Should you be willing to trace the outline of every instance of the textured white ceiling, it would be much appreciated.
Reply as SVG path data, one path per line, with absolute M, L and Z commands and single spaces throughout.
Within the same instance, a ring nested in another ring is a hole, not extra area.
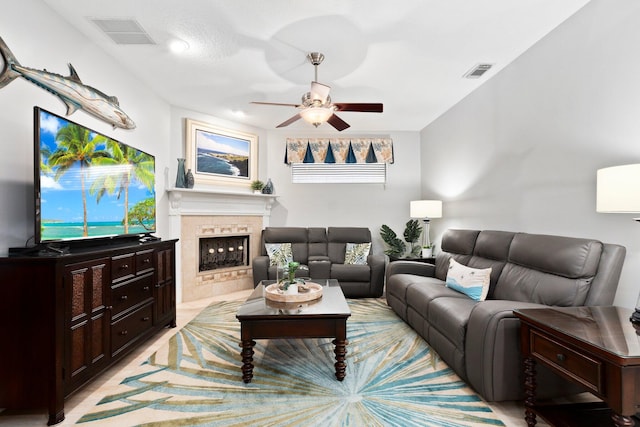
M 297 113 L 293 107 L 250 105 L 250 101 L 298 103 L 314 78 L 314 68 L 306 59 L 306 53 L 316 50 L 325 54 L 325 61 L 319 68 L 319 81 L 330 86 L 333 102 L 384 102 L 384 113 L 343 112 L 339 114 L 357 132 L 403 130 L 420 130 L 492 76 L 586 4 L 589 0 L 263 0 L 121 0 L 99 1 L 73 0 L 43 0 L 55 11 L 129 70 L 148 84 L 169 103 L 222 118 L 270 129 Z M 92 22 L 90 18 L 131 18 L 137 20 L 157 45 L 117 45 Z M 462 79 L 463 74 L 480 62 L 496 64 L 482 79 Z M 181 55 L 171 54 L 167 45 L 174 37 L 186 41 L 191 48 Z M 313 130 L 312 126 L 301 120 L 290 126 L 291 130 Z M 316 132 L 326 132 L 333 129 L 324 124 Z

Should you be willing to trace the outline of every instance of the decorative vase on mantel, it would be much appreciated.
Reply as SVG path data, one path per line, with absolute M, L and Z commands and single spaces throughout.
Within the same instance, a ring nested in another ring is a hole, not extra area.
M 186 188 L 186 182 L 185 163 L 186 159 L 184 158 L 178 158 L 178 166 L 175 187 L 178 188 Z
M 274 187 L 272 182 L 270 178 L 269 178 L 267 182 L 263 188 L 262 191 L 263 194 L 273 194 L 274 192 Z
M 192 172 L 189 168 L 185 176 L 186 184 L 186 188 L 188 188 L 190 189 L 194 187 L 195 180 Z

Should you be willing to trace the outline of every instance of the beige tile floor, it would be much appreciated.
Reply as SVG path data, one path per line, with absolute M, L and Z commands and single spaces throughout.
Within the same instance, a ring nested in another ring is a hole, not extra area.
M 125 358 L 65 401 L 65 420 L 55 426 L 61 427 L 74 425 L 80 417 L 91 410 L 103 396 L 107 395 L 125 378 L 133 374 L 141 363 L 166 342 L 175 333 L 176 329 L 166 329 L 153 337 L 144 345 Z M 45 426 L 48 418 L 46 411 L 2 411 L 0 415 L 0 426 L 13 427 L 34 427 Z M 212 302 L 223 300 L 245 299 L 251 291 L 244 291 L 201 300 L 193 302 L 179 304 L 177 308 L 177 322 L 179 327 L 187 323 Z M 499 415 L 507 427 L 515 427 L 526 426 L 523 416 L 524 412 L 522 404 L 517 402 L 500 402 L 489 405 Z M 539 421 L 538 426 L 542 427 L 548 425 Z

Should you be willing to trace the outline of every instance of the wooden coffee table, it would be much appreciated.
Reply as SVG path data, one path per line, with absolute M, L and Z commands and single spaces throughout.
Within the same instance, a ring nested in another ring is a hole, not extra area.
M 264 296 L 264 287 L 275 281 L 262 281 L 239 309 L 236 316 L 241 323 L 242 371 L 242 378 L 245 383 L 251 382 L 253 375 L 253 360 L 255 339 L 298 338 L 334 338 L 333 343 L 335 347 L 335 376 L 341 382 L 345 377 L 346 365 L 345 361 L 347 341 L 346 332 L 346 323 L 351 312 L 338 281 L 334 279 L 327 280 L 313 280 L 313 282 L 323 285 L 323 295 L 319 300 L 300 303 L 280 303 L 267 300 Z

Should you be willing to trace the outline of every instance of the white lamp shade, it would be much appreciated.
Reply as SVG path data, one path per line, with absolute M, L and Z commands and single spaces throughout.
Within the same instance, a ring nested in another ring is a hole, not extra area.
M 410 218 L 442 218 L 442 201 L 438 200 L 418 200 L 416 201 L 410 201 Z
M 631 164 L 629 165 L 617 166 L 600 169 L 597 172 L 597 192 L 596 211 L 606 213 L 636 213 L 640 212 L 640 164 Z

